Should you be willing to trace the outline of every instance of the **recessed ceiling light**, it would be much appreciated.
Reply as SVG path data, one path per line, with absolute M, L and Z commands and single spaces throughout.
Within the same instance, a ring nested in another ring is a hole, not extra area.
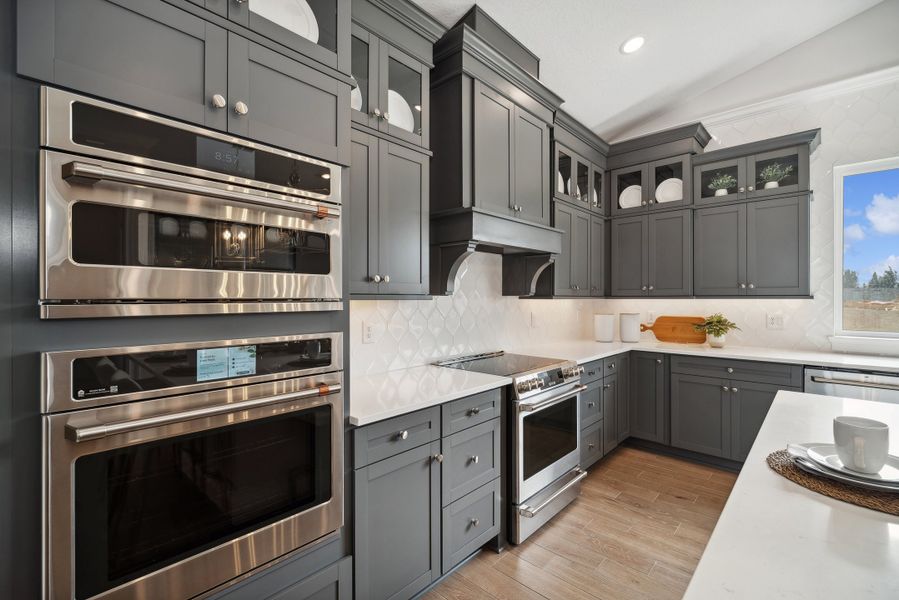
M 625 41 L 620 47 L 620 52 L 624 54 L 629 54 L 633 53 L 637 51 L 644 45 L 645 41 L 644 37 L 640 36 L 635 36 Z

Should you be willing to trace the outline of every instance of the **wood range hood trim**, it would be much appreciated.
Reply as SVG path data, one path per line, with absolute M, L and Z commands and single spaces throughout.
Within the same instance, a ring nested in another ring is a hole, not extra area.
M 503 295 L 534 295 L 539 276 L 555 259 L 562 249 L 562 230 L 494 213 L 473 207 L 433 213 L 431 218 L 430 275 L 430 290 L 432 295 L 451 295 L 455 289 L 455 278 L 464 262 L 476 251 L 503 254 Z M 514 278 L 507 271 L 515 271 Z

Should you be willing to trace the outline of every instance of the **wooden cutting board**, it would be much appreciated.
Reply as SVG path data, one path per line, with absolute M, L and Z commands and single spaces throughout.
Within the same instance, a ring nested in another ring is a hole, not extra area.
M 656 319 L 652 325 L 641 324 L 641 331 L 652 331 L 657 340 L 664 342 L 685 343 L 703 343 L 707 340 L 705 332 L 699 332 L 694 329 L 694 325 L 704 323 L 705 317 L 679 316 L 661 316 Z

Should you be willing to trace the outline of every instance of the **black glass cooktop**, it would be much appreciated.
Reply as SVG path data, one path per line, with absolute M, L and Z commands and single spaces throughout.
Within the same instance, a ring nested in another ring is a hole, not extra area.
M 499 352 L 468 357 L 461 357 L 436 363 L 437 365 L 464 370 L 472 371 L 501 376 L 512 376 L 565 362 L 559 359 L 549 358 Z

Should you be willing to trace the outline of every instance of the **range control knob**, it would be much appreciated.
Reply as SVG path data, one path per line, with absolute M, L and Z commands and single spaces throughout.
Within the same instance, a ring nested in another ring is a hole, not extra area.
M 517 385 L 517 390 L 520 395 L 529 391 L 529 382 L 527 381 L 520 381 Z

